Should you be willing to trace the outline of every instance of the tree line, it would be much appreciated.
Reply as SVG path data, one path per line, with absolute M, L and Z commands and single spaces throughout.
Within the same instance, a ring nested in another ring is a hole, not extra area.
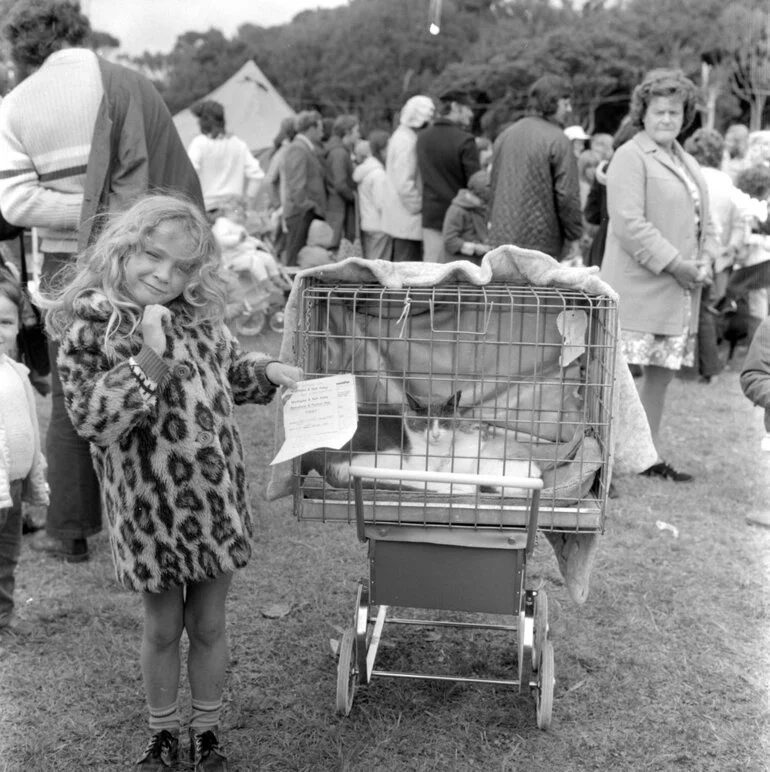
M 646 70 L 662 66 L 678 66 L 703 89 L 700 123 L 720 129 L 739 119 L 758 130 L 769 121 L 767 99 L 770 94 L 770 0 L 472 0 L 442 0 L 439 35 L 429 33 L 429 0 L 350 0 L 346 6 L 302 12 L 286 25 L 263 27 L 245 22 L 231 39 L 215 29 L 184 32 L 168 54 L 146 53 L 125 62 L 142 70 L 155 82 L 172 112 L 180 111 L 217 87 L 251 58 L 294 109 L 318 109 L 324 116 L 355 112 L 366 128 L 391 128 L 402 104 L 415 93 L 436 94 L 448 87 L 461 87 L 471 93 L 476 105 L 474 130 L 490 135 L 525 111 L 528 86 L 545 71 L 567 76 L 575 86 L 574 119 L 590 131 L 614 131 L 627 109 L 631 91 Z M 97 31 L 94 47 L 115 48 L 116 39 Z

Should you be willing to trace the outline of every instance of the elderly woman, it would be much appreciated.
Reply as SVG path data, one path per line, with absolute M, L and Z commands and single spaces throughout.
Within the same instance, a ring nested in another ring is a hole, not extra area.
M 710 212 L 708 188 L 696 161 L 683 150 L 676 138 L 694 116 L 697 87 L 678 70 L 662 69 L 650 71 L 632 95 L 631 120 L 641 130 L 617 150 L 607 173 L 608 230 L 601 275 L 620 295 L 621 346 L 628 363 L 643 367 L 639 391 L 656 447 L 660 450 L 659 434 L 668 386 L 679 368 L 694 365 L 701 288 L 712 281 L 712 265 L 719 249 Z M 677 470 L 661 458 L 643 474 L 679 482 L 691 480 L 693 476 Z
M 384 200 L 382 212 L 382 230 L 392 238 L 394 262 L 422 260 L 422 184 L 417 159 L 416 145 L 418 132 L 429 124 L 435 112 L 435 105 L 428 96 L 419 95 L 409 98 L 400 112 L 399 125 L 393 133 L 388 144 L 385 168 L 388 182 L 384 189 Z

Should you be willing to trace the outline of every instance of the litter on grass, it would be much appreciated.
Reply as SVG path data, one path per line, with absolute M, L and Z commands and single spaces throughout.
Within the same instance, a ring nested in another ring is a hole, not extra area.
M 679 532 L 678 528 L 670 524 L 663 521 L 658 520 L 655 524 L 658 529 L 662 531 L 670 531 L 675 539 L 679 537 Z

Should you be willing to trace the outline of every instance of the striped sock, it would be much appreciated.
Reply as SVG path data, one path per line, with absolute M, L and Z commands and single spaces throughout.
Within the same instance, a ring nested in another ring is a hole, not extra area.
M 207 702 L 195 699 L 192 700 L 192 716 L 190 726 L 194 733 L 199 734 L 212 729 L 218 726 L 219 722 L 222 705 L 222 698 L 213 702 Z
M 148 704 L 149 714 L 149 725 L 153 734 L 157 733 L 164 729 L 175 735 L 179 734 L 181 723 L 178 707 L 178 702 L 174 701 L 171 705 L 161 708 L 154 708 Z

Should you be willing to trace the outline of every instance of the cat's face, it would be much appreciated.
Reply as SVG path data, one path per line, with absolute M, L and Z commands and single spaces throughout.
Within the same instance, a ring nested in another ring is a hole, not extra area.
M 408 407 L 404 416 L 404 422 L 410 434 L 421 437 L 428 444 L 438 444 L 444 439 L 451 436 L 454 431 L 460 398 L 462 392 L 458 391 L 446 401 L 434 403 L 425 404 L 411 394 L 406 394 Z

